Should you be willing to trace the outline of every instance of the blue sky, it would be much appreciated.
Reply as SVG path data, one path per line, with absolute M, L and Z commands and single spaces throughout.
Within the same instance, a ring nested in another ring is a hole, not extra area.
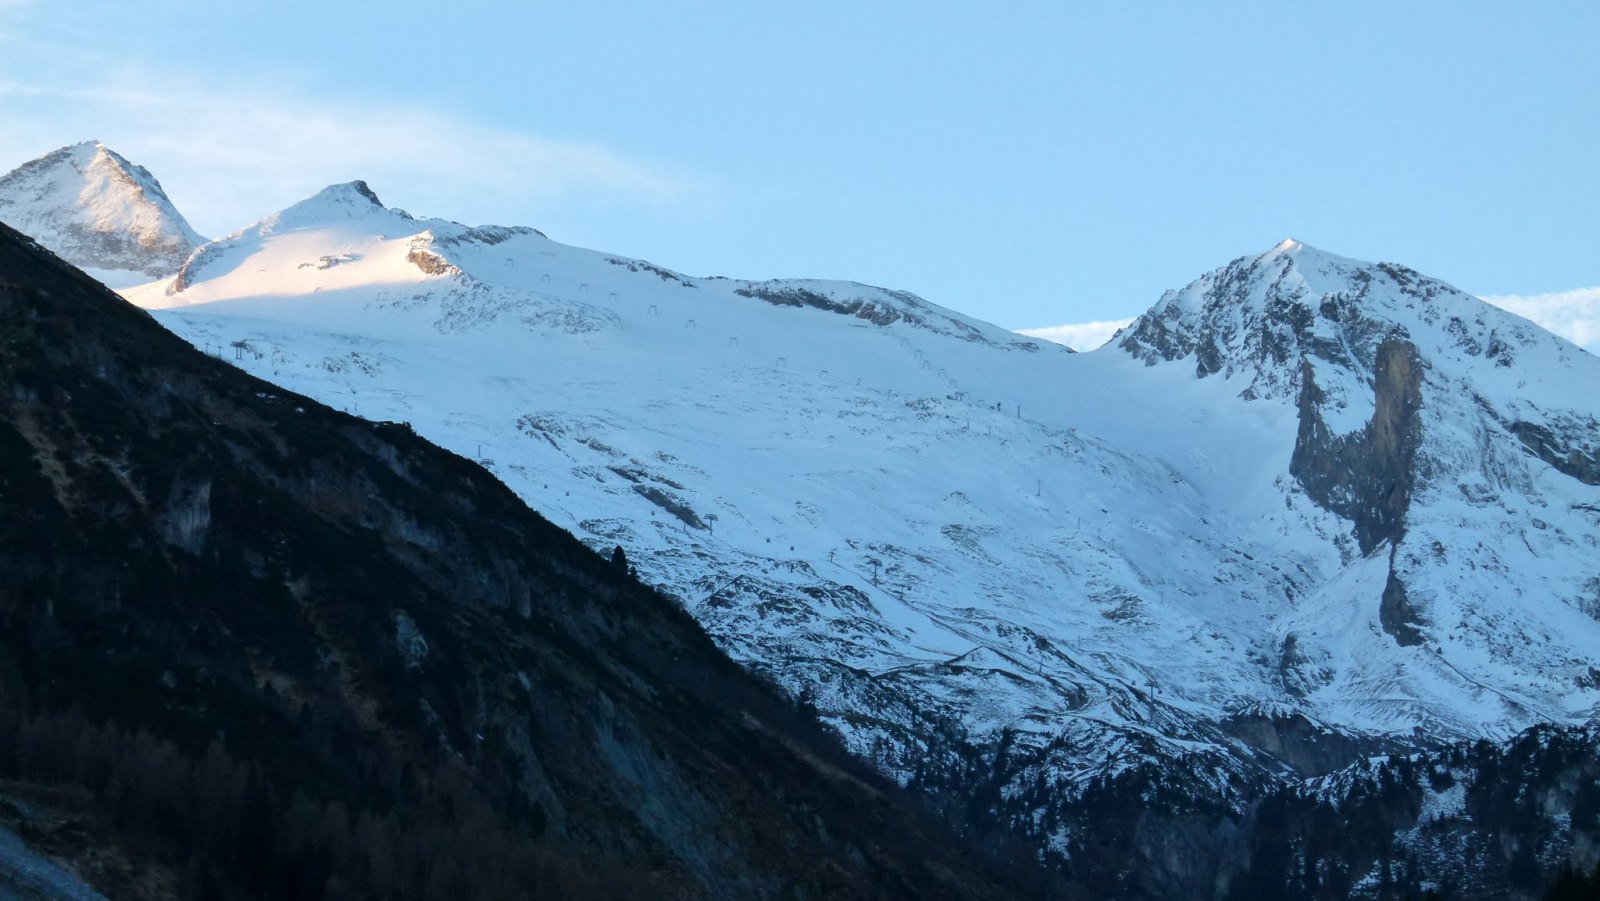
M 200 231 L 218 236 L 334 182 L 365 177 L 386 201 L 419 214 L 538 227 L 560 241 L 643 257 L 697 275 L 840 277 L 900 288 L 1012 328 L 1117 319 L 1134 315 L 1202 272 L 1290 237 L 1345 255 L 1402 262 L 1480 295 L 1545 295 L 1600 285 L 1600 76 L 1593 65 L 1600 3 L 833 3 L 425 3 L 0 1 L 0 171 L 64 144 L 95 137 L 153 170 Z

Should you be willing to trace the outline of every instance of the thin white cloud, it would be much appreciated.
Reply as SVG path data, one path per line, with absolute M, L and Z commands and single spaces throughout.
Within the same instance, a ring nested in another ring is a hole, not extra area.
M 1600 353 L 1600 285 L 1563 292 L 1533 295 L 1504 295 L 1482 296 L 1482 300 L 1524 317 L 1590 351 Z
M 1107 320 L 1016 330 L 1021 334 L 1060 343 L 1079 351 L 1085 351 L 1097 348 L 1106 343 L 1119 329 L 1131 324 L 1134 320 L 1130 318 L 1118 320 Z
M 0 78 L 0 172 L 68 143 L 96 138 L 157 174 L 178 205 L 202 232 L 219 236 L 336 182 L 365 178 L 386 201 L 422 214 L 502 224 L 539 224 L 550 207 L 562 205 L 641 207 L 700 204 L 711 198 L 709 182 L 592 142 L 559 140 L 478 123 L 439 109 L 390 103 L 357 104 L 318 97 L 307 91 L 218 86 L 168 73 L 123 72 L 89 83 L 53 78 L 47 83 Z

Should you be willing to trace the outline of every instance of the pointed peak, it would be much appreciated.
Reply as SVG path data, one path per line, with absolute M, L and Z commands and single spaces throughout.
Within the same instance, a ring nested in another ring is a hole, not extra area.
M 355 180 L 331 185 L 279 212 L 260 221 L 256 227 L 265 232 L 288 228 L 310 227 L 348 221 L 390 217 L 407 220 L 412 218 L 403 210 L 387 208 L 364 180 Z
M 0 177 L 0 215 L 74 265 L 116 274 L 116 280 L 155 278 L 176 271 L 192 250 L 206 241 L 187 224 L 151 172 L 119 155 L 97 139 L 60 147 Z
M 92 139 L 65 146 L 45 156 L 46 158 L 58 156 L 69 155 L 77 159 L 88 159 L 99 153 L 108 149 L 99 139 Z
M 1318 283 L 1313 287 L 1321 287 L 1348 279 L 1353 271 L 1373 269 L 1377 264 L 1343 256 L 1325 251 L 1293 238 L 1287 238 L 1261 254 L 1241 258 L 1218 270 L 1219 274 L 1234 268 L 1254 269 L 1265 263 L 1275 263 L 1286 272 L 1292 270 L 1302 277 Z
M 384 205 L 376 194 L 365 181 L 357 179 L 349 182 L 331 185 L 317 194 L 315 198 L 351 203 L 359 205 L 363 203 L 382 209 Z
M 318 207 L 346 208 L 350 213 L 369 211 L 384 211 L 388 209 L 365 181 L 361 180 L 352 181 L 330 185 L 308 198 L 294 205 L 291 209 L 308 209 Z
M 1261 255 L 1257 258 L 1275 258 L 1288 257 L 1296 259 L 1325 259 L 1346 260 L 1346 258 L 1326 252 L 1293 238 L 1286 238 Z M 1360 262 L 1352 260 L 1348 262 Z
M 127 172 L 136 172 L 148 177 L 148 171 L 142 167 L 132 162 L 106 145 L 97 140 L 78 145 L 80 149 L 87 152 L 91 159 L 105 159 Z
M 1241 257 L 1166 295 L 1117 339 L 1117 346 L 1150 364 L 1193 358 L 1198 377 L 1244 375 L 1250 397 L 1292 397 L 1299 387 L 1300 362 L 1309 358 L 1352 372 L 1371 373 L 1378 347 L 1385 336 L 1398 332 L 1447 350 L 1458 359 L 1492 356 L 1494 366 L 1507 366 L 1513 334 L 1525 335 L 1499 311 L 1441 281 L 1393 263 L 1372 263 L 1325 253 L 1291 238 L 1256 256 Z M 1536 338 L 1516 339 L 1526 345 Z
M 92 139 L 61 147 L 21 167 L 18 171 L 31 168 L 44 168 L 64 163 L 68 164 L 77 171 L 83 172 L 99 160 L 104 159 L 114 167 L 130 175 L 137 171 L 148 176 L 146 171 L 117 153 L 98 139 Z
M 1297 256 L 1308 251 L 1315 253 L 1314 249 L 1293 238 L 1287 238 L 1273 247 L 1269 253 L 1277 255 Z

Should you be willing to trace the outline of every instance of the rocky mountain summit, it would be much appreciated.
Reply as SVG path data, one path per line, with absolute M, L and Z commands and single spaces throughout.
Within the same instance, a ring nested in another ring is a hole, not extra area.
M 1505 718 L 1562 721 L 1593 716 L 1593 700 L 1583 701 L 1596 678 L 1590 652 L 1559 637 L 1592 627 L 1600 583 L 1590 563 L 1597 522 L 1592 496 L 1600 461 L 1600 419 L 1591 389 L 1600 373 L 1596 358 L 1522 319 L 1399 265 L 1359 263 L 1287 241 L 1262 256 L 1244 258 L 1166 297 L 1118 338 L 1118 348 L 1152 365 L 1188 363 L 1198 379 L 1218 378 L 1239 388 L 1241 398 L 1294 403 L 1298 423 L 1288 473 L 1313 502 L 1350 522 L 1357 552 L 1366 559 L 1383 552 L 1390 558 L 1379 605 L 1381 629 L 1402 646 L 1426 646 L 1442 663 L 1545 674 L 1542 692 L 1524 679 L 1483 680 L 1472 694 Z M 1297 640 L 1295 684 L 1310 687 Z

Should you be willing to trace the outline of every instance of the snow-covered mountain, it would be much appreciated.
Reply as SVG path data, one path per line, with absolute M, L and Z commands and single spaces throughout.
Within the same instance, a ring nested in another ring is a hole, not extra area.
M 529 228 L 471 227 L 388 209 L 360 182 L 333 187 L 196 252 L 174 277 L 123 292 L 174 331 L 260 376 L 370 418 L 396 420 L 489 468 L 539 511 L 604 552 L 620 544 L 642 577 L 678 597 L 729 652 L 811 698 L 857 749 L 910 780 L 934 779 L 960 745 L 987 754 L 999 796 L 1036 812 L 1103 775 L 1157 761 L 1216 791 L 1333 771 L 1374 750 L 1511 734 L 1535 722 L 1590 722 L 1600 702 L 1600 400 L 1600 360 L 1523 320 L 1402 267 L 1343 259 L 1291 241 L 1228 265 L 1167 296 L 1109 345 L 1086 355 L 1010 333 L 906 294 L 844 282 L 693 278 L 638 260 L 567 247 Z M 1070 823 L 1038 814 L 1023 827 L 1060 849 L 1072 841 Z
M 1600 602 L 1596 485 L 1600 485 L 1600 360 L 1533 324 L 1402 266 L 1354 262 L 1289 241 L 1260 256 L 1241 259 L 1166 297 L 1118 338 L 1118 348 L 1158 369 L 1170 366 L 1228 385 L 1244 402 L 1297 409 L 1295 446 L 1288 465 L 1293 488 L 1349 523 L 1353 549 L 1339 579 L 1370 580 L 1362 584 L 1328 583 L 1279 620 L 1284 684 L 1305 697 L 1347 705 L 1349 723 L 1395 731 L 1416 725 L 1426 733 L 1469 735 L 1532 720 L 1561 722 L 1593 716 L 1597 676 L 1594 634 Z M 1329 635 L 1325 611 L 1345 596 L 1377 602 L 1378 629 Z M 1390 657 L 1396 666 L 1379 696 L 1356 675 Z
M 130 162 L 95 140 L 61 148 L 0 177 L 0 220 L 33 237 L 53 252 L 113 287 L 125 287 L 172 275 L 205 239 L 193 230 L 165 194 L 158 181 L 144 168 Z

